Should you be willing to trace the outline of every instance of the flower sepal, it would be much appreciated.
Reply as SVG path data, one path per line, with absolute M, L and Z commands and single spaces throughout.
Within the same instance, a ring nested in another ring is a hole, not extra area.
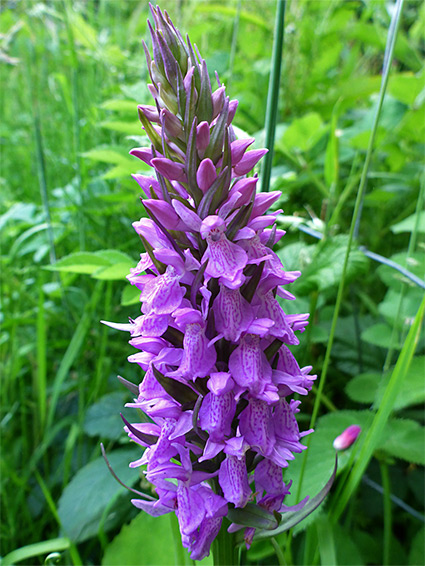
M 254 503 L 248 503 L 242 508 L 229 508 L 227 516 L 230 521 L 235 524 L 244 527 L 260 528 L 266 531 L 277 529 L 281 521 L 281 515 L 275 511 L 271 512 L 268 511 Z

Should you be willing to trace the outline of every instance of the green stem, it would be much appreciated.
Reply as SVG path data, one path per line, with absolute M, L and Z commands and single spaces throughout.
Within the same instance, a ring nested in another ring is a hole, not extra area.
M 227 532 L 228 522 L 225 518 L 219 533 L 213 543 L 213 554 L 214 566 L 238 566 L 239 562 L 238 557 L 238 550 L 234 540 L 234 535 Z
M 231 48 L 230 53 L 228 71 L 228 75 L 227 84 L 230 92 L 230 87 L 233 74 L 233 69 L 237 46 L 237 41 L 239 26 L 241 7 L 241 0 L 238 0 L 234 22 L 233 28 Z
M 280 546 L 274 537 L 270 537 L 270 541 L 275 551 L 279 566 L 287 566 L 286 560 L 285 559 L 284 554 Z
M 284 24 L 286 0 L 277 0 L 277 4 L 275 26 L 275 32 L 271 65 L 271 71 L 267 101 L 265 127 L 265 147 L 269 150 L 264 159 L 261 175 L 261 191 L 266 192 L 269 190 L 274 148 L 275 132 L 277 119 L 282 56 L 284 33 Z
M 392 518 L 391 501 L 390 482 L 388 464 L 385 462 L 381 462 L 380 465 L 383 488 L 384 519 L 383 553 L 383 566 L 390 564 L 392 527 Z

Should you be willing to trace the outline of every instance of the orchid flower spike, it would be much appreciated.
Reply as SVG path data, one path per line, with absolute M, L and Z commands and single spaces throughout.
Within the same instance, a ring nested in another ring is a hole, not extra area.
M 284 233 L 274 227 L 277 213 L 269 212 L 280 194 L 255 195 L 257 177 L 249 174 L 267 150 L 249 149 L 254 139 L 237 139 L 232 125 L 238 102 L 229 98 L 223 85 L 213 89 L 207 67 L 196 46 L 183 39 L 166 12 L 151 6 L 153 26 L 149 24 L 153 55 L 145 48 L 154 104 L 139 106 L 139 118 L 151 145 L 129 152 L 152 168 L 151 175 L 133 175 L 144 194 L 142 201 L 148 216 L 133 224 L 145 248 L 140 261 L 127 278 L 140 290 L 140 312 L 126 324 L 106 323 L 116 329 L 130 331 L 130 343 L 138 351 L 128 359 L 140 367 L 143 375 L 140 386 L 129 385 L 135 399 L 128 405 L 143 411 L 150 422 L 124 424 L 130 439 L 140 446 L 140 458 L 132 463 L 133 467 L 143 466 L 158 498 L 133 499 L 134 506 L 154 516 L 176 512 L 183 542 L 194 560 L 205 558 L 224 521 L 230 532 L 243 528 L 248 545 L 256 530 L 246 506 L 256 505 L 275 525 L 277 514 L 304 507 L 306 500 L 291 509 L 283 504 L 291 485 L 283 482 L 282 470 L 305 448 L 300 439 L 311 431 L 300 432 L 296 418 L 301 402 L 290 397 L 294 394 L 307 395 L 316 376 L 310 374 L 311 367 L 301 369 L 286 345 L 297 345 L 309 315 L 287 315 L 281 304 L 295 297 L 284 288 L 301 274 L 286 271 L 272 247 Z M 229 524 L 227 517 L 237 507 L 238 523 Z

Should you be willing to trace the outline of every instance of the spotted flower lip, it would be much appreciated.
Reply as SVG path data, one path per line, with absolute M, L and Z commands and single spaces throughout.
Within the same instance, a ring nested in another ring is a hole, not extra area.
M 142 192 L 145 216 L 132 224 L 145 249 L 127 278 L 140 292 L 140 310 L 129 322 L 104 324 L 130 333 L 130 343 L 137 351 L 128 358 L 144 375 L 139 387 L 128 383 L 134 399 L 126 406 L 144 411 L 151 422 L 125 423 L 125 431 L 140 448 L 140 457 L 129 465 L 144 468 L 145 477 L 153 486 L 157 498 L 132 499 L 134 506 L 154 516 L 176 512 L 182 539 L 193 560 L 206 558 L 225 518 L 232 510 L 257 505 L 263 513 L 284 513 L 290 509 L 283 503 L 291 485 L 283 482 L 282 471 L 304 447 L 300 440 L 312 431 L 300 432 L 296 418 L 300 402 L 293 399 L 293 394 L 307 395 L 316 376 L 310 374 L 311 367 L 301 368 L 287 346 L 295 346 L 307 323 L 308 314 L 287 314 L 285 301 L 296 299 L 286 287 L 300 276 L 300 271 L 286 271 L 272 246 L 285 234 L 276 227 L 278 192 L 256 194 L 257 175 L 248 176 L 267 150 L 252 149 L 254 138 L 237 139 L 232 123 L 239 103 L 228 98 L 224 85 L 214 86 L 197 47 L 184 40 L 165 11 L 151 5 L 153 25 L 149 24 L 153 58 L 144 44 L 154 104 L 138 106 L 139 118 L 151 145 L 134 149 L 129 153 L 151 167 L 151 175 L 133 175 Z M 252 540 L 256 529 L 242 520 L 228 527 L 230 533 L 242 528 L 248 546 Z M 305 500 L 292 509 L 303 507 Z

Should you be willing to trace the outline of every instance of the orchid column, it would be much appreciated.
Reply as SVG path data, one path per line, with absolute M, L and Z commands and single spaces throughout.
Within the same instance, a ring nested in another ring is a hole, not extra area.
M 309 315 L 286 315 L 276 296 L 289 300 L 296 298 L 284 287 L 300 276 L 300 272 L 287 272 L 272 247 L 284 234 L 274 223 L 280 211 L 268 211 L 280 196 L 279 192 L 256 194 L 257 177 L 248 175 L 267 150 L 249 150 L 255 139 L 236 139 L 232 124 L 238 102 L 228 98 L 220 81 L 213 92 L 206 64 L 188 38 L 185 42 L 165 12 L 151 6 L 155 29 L 149 25 L 152 38 L 153 58 L 144 44 L 152 84 L 148 87 L 155 101 L 153 106 L 139 106 L 139 117 L 151 144 L 130 152 L 153 168 L 153 176 L 133 175 L 146 196 L 142 201 L 148 216 L 133 224 L 146 250 L 128 278 L 140 290 L 141 314 L 127 324 L 107 324 L 130 332 L 130 343 L 139 351 L 128 358 L 141 367 L 145 376 L 135 393 L 133 407 L 143 410 L 150 422 L 125 424 L 130 438 L 144 448 L 132 467 L 142 466 L 147 479 L 153 484 L 155 498 L 143 495 L 132 504 L 153 516 L 176 512 L 183 543 L 195 561 L 207 556 L 222 526 L 230 532 L 241 531 L 248 547 L 257 528 L 273 529 L 278 525 L 290 484 L 284 485 L 281 471 L 304 447 L 299 440 L 310 431 L 300 433 L 295 416 L 301 402 L 290 398 L 295 393 L 305 396 L 312 387 L 311 367 L 301 368 L 287 346 L 298 344 L 297 331 L 303 332 Z

